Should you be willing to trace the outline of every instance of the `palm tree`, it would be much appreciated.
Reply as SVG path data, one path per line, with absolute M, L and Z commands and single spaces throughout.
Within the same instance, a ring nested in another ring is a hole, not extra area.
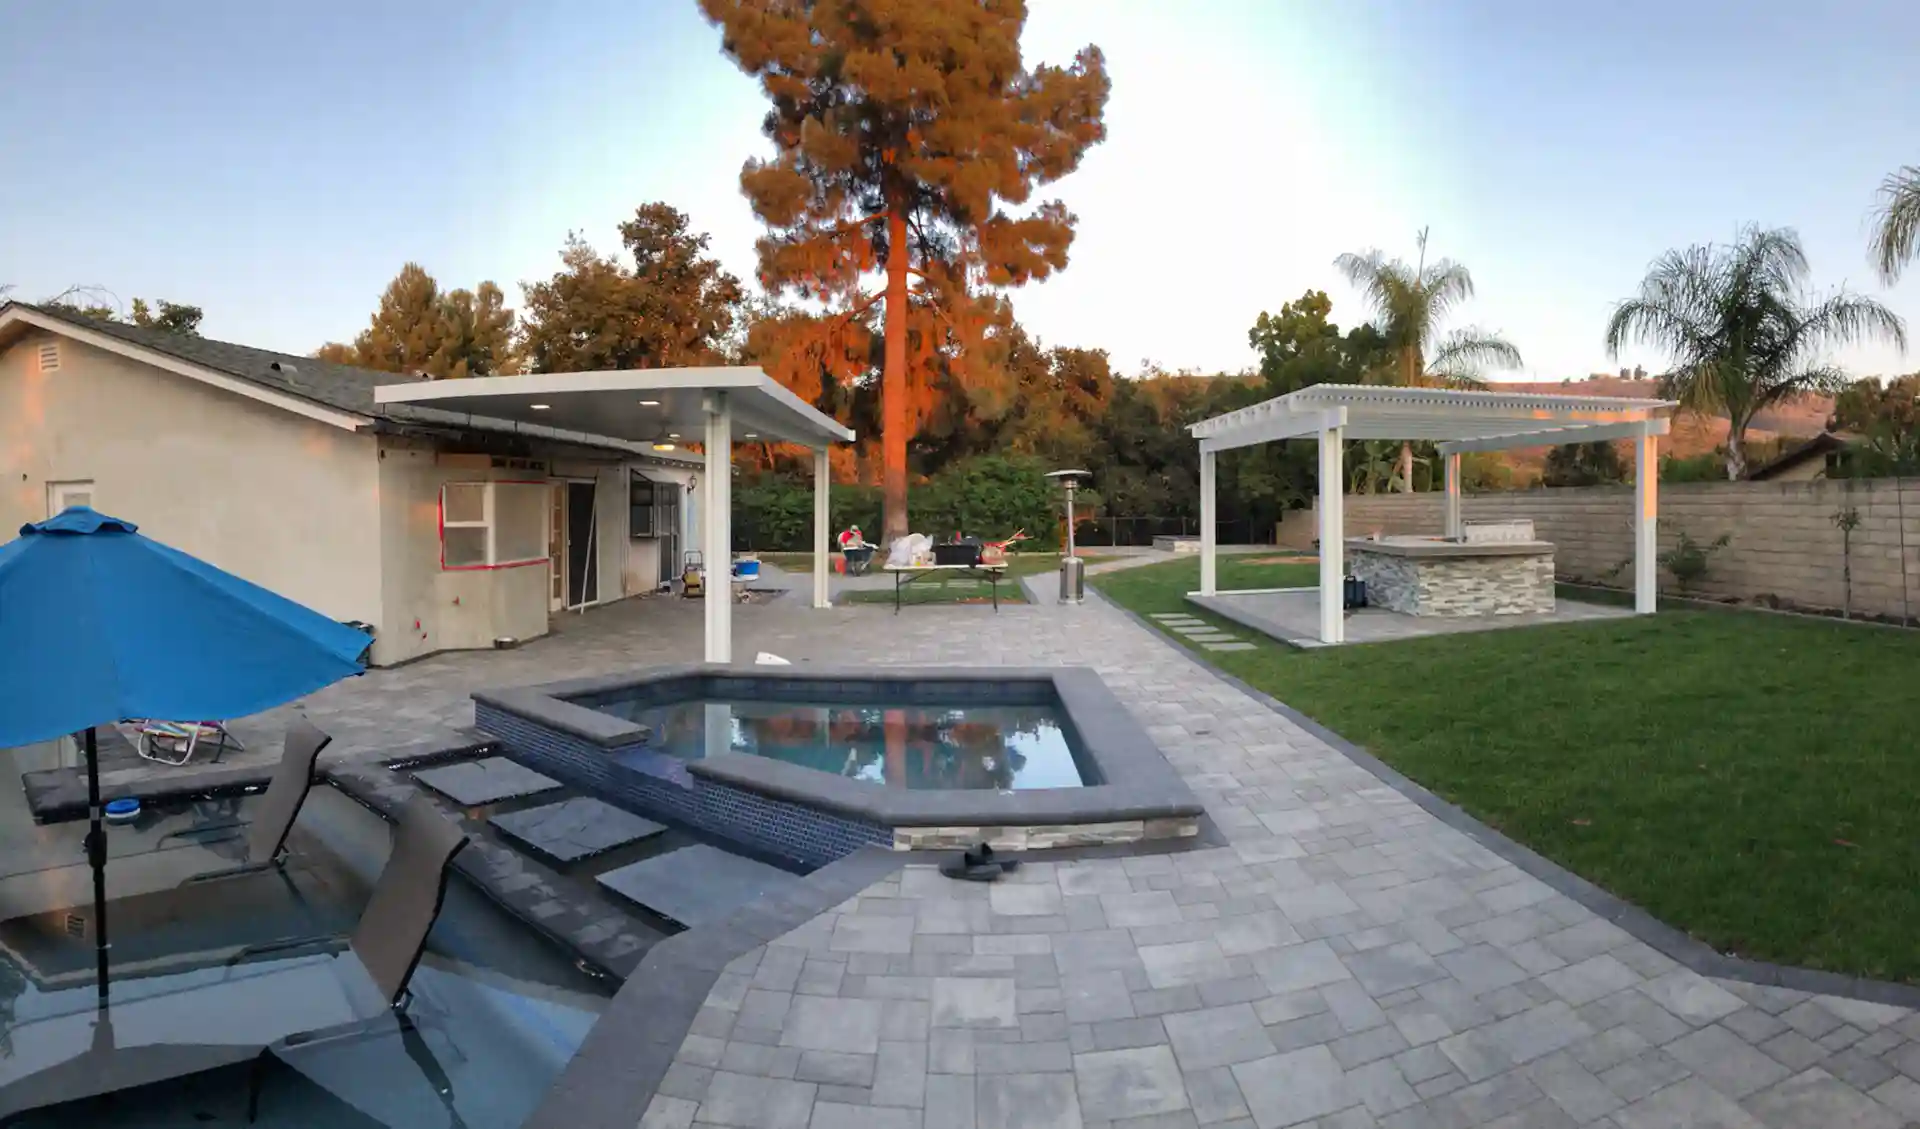
M 1426 263 L 1427 231 L 1423 228 L 1416 238 L 1420 257 L 1412 268 L 1399 259 L 1387 260 L 1379 250 L 1342 254 L 1334 264 L 1365 297 L 1372 308 L 1374 324 L 1386 340 L 1390 363 L 1368 373 L 1369 381 L 1408 387 L 1479 388 L 1484 367 L 1517 368 L 1522 362 L 1518 349 L 1499 335 L 1470 326 L 1442 336 L 1441 324 L 1454 308 L 1474 294 L 1474 285 L 1467 267 L 1447 259 Z M 1400 482 L 1402 491 L 1412 491 L 1412 444 L 1402 444 Z
M 1880 190 L 1880 203 L 1874 213 L 1877 224 L 1871 247 L 1873 260 L 1883 280 L 1890 286 L 1896 281 L 1904 265 L 1920 254 L 1920 166 L 1907 166 L 1884 178 Z
M 1746 470 L 1744 436 L 1757 412 L 1800 394 L 1833 390 L 1846 383 L 1845 372 L 1824 360 L 1826 349 L 1885 338 L 1905 350 L 1903 320 L 1875 300 L 1842 291 L 1813 302 L 1804 291 L 1809 264 L 1794 230 L 1745 227 L 1729 245 L 1704 244 L 1665 253 L 1652 263 L 1636 297 L 1617 304 L 1606 330 L 1606 344 L 1611 356 L 1635 341 L 1665 349 L 1674 367 L 1661 377 L 1662 391 L 1697 413 L 1724 413 L 1730 421 L 1725 464 L 1729 480 L 1742 479 Z

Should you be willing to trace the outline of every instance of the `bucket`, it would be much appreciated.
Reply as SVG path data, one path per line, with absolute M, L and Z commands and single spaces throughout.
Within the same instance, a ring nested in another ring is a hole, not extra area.
M 737 579 L 748 580 L 758 579 L 760 575 L 760 562 L 756 559 L 750 558 L 735 561 L 733 565 L 733 574 Z
M 141 815 L 141 804 L 138 799 L 130 798 L 110 800 L 104 806 L 104 818 L 107 823 L 117 825 L 132 823 Z

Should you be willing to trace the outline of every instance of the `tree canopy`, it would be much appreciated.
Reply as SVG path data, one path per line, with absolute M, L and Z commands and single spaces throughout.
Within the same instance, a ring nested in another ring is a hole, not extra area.
M 1073 172 L 1089 147 L 1103 139 L 1108 82 L 1101 52 L 1090 45 L 1067 67 L 1024 65 L 1019 41 L 1027 10 L 1016 0 L 701 0 L 704 13 L 723 30 L 723 50 L 760 83 L 771 105 L 763 129 L 777 150 L 772 160 L 749 160 L 740 176 L 743 192 L 770 232 L 759 241 L 760 280 L 766 288 L 828 303 L 841 318 L 855 319 L 884 296 L 881 392 L 886 536 L 906 532 L 907 445 L 922 421 L 914 412 L 909 372 L 971 386 L 1003 378 L 984 342 L 1007 317 L 999 302 L 980 302 L 977 291 L 1040 280 L 1066 265 L 1075 217 L 1057 200 L 1028 208 L 1034 189 Z M 879 295 L 863 294 L 862 279 L 878 269 L 886 279 Z M 828 318 L 816 328 L 823 336 L 845 330 Z M 859 347 L 841 342 L 824 351 L 839 354 Z
M 1637 296 L 1617 304 L 1606 329 L 1605 343 L 1611 355 L 1636 342 L 1664 349 L 1673 359 L 1673 369 L 1661 378 L 1662 391 L 1697 413 L 1724 413 L 1729 421 L 1725 466 L 1728 479 L 1743 478 L 1747 470 L 1745 436 L 1757 412 L 1802 393 L 1837 391 L 1848 381 L 1844 372 L 1827 360 L 1827 350 L 1883 338 L 1905 348 L 1903 321 L 1877 300 L 1840 291 L 1820 298 L 1807 294 L 1808 262 L 1795 231 L 1748 226 L 1729 244 L 1700 244 L 1663 254 L 1652 263 Z
M 726 349 L 744 295 L 738 280 L 707 253 L 708 235 L 691 231 L 689 216 L 664 203 L 648 203 L 618 227 L 622 243 L 633 263 L 630 267 L 614 256 L 602 255 L 575 234 L 561 251 L 562 269 L 546 281 L 524 284 L 524 350 L 530 370 L 541 372 L 635 369 L 714 363 Z
M 1334 265 L 1358 288 L 1371 308 L 1374 324 L 1390 362 L 1370 368 L 1364 375 L 1368 381 L 1402 386 L 1481 388 L 1486 367 L 1517 368 L 1523 363 L 1516 347 L 1497 334 L 1474 326 L 1444 332 L 1442 327 L 1451 312 L 1474 295 L 1474 283 L 1466 266 L 1448 259 L 1426 261 L 1427 233 L 1424 229 L 1417 235 L 1418 259 L 1412 267 L 1398 259 L 1388 260 L 1380 250 L 1342 254 Z M 1401 447 L 1399 480 L 1403 490 L 1412 490 L 1413 456 L 1411 443 Z
M 39 303 L 42 307 L 105 321 L 122 323 L 190 336 L 199 336 L 198 327 L 205 314 L 201 307 L 157 299 L 151 304 L 139 297 L 133 299 L 129 316 L 123 316 L 117 301 L 110 291 L 97 287 L 73 287 Z M 0 297 L 12 288 L 0 288 Z
M 327 342 L 314 355 L 320 359 L 388 372 L 424 374 L 438 379 L 492 375 L 513 370 L 514 314 L 506 308 L 502 291 L 491 281 L 482 282 L 474 291 L 459 289 L 443 293 L 434 277 L 417 263 L 407 262 L 384 291 L 366 329 L 350 345 Z
M 1882 279 L 1889 285 L 1897 281 L 1905 266 L 1920 254 L 1920 166 L 1906 166 L 1883 179 L 1879 194 L 1879 201 L 1874 214 L 1874 232 L 1871 245 L 1871 257 Z

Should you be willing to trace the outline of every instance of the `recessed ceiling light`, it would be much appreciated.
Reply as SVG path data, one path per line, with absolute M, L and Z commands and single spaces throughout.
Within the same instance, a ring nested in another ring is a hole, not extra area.
M 547 410 L 551 407 L 549 404 L 541 403 L 529 404 L 529 407 L 533 410 Z
M 677 439 L 681 438 L 680 433 L 669 433 L 669 439 Z
M 640 401 L 641 406 L 650 407 L 656 407 L 660 406 L 660 400 L 644 399 Z
M 749 433 L 745 433 L 744 438 L 751 439 L 757 439 L 758 437 L 757 433 L 747 432 Z

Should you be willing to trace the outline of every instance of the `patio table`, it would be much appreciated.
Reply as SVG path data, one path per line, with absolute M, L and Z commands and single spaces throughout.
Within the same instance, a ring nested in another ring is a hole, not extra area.
M 1007 571 L 1006 564 L 963 564 L 906 566 L 885 565 L 883 570 L 894 575 L 895 583 L 895 613 L 898 614 L 902 603 L 901 594 L 904 587 L 929 575 L 945 574 L 964 574 L 971 577 L 984 577 L 990 582 L 994 611 L 999 611 L 998 584 Z

